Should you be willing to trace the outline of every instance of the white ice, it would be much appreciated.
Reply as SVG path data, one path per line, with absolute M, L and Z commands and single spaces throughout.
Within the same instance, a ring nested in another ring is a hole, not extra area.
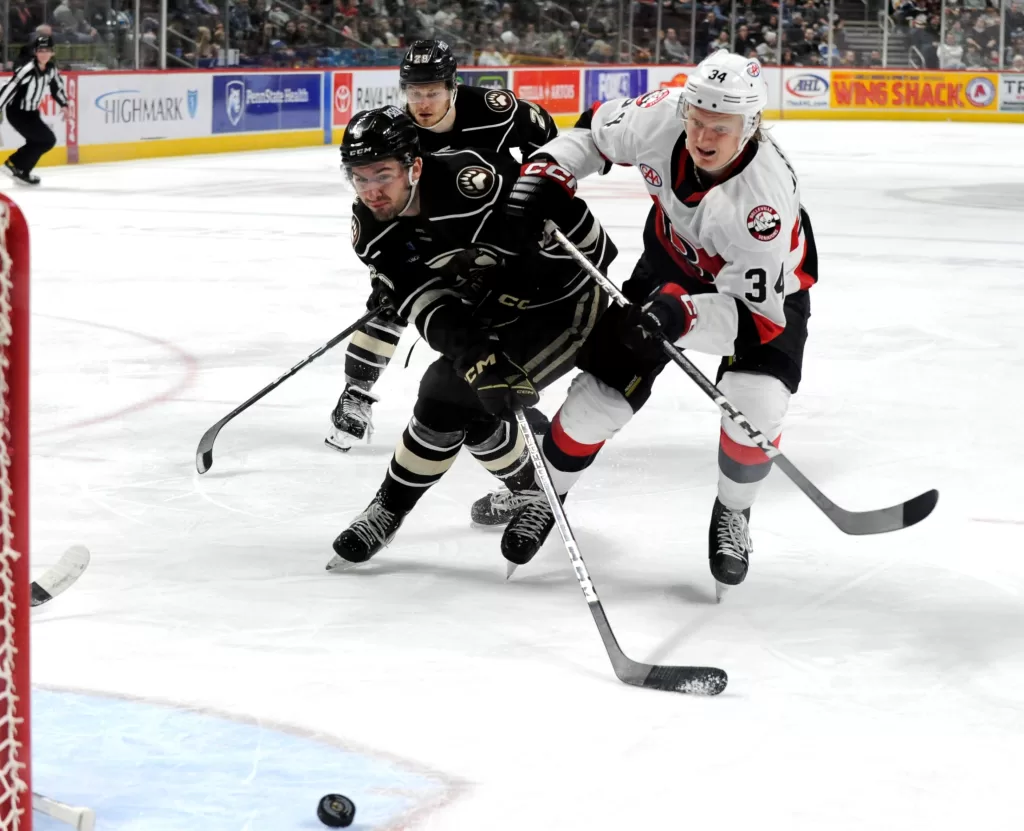
M 422 502 L 391 547 L 355 573 L 325 574 L 333 538 L 372 497 L 407 418 L 430 351 L 421 343 L 404 369 L 410 336 L 380 383 L 374 443 L 343 456 L 323 445 L 330 411 L 342 386 L 343 348 L 334 350 L 228 426 L 217 442 L 212 472 L 197 476 L 193 453 L 206 427 L 350 323 L 363 310 L 368 280 L 349 247 L 349 201 L 332 147 L 43 170 L 40 189 L 16 191 L 33 228 L 33 557 L 37 572 L 76 542 L 92 550 L 92 566 L 78 584 L 33 619 L 35 683 L 231 713 L 401 760 L 448 781 L 448 800 L 395 827 L 460 831 L 769 827 L 799 831 L 1024 828 L 1020 773 L 1024 768 L 1024 522 L 1020 428 L 1024 351 L 1024 131 L 1016 125 L 788 122 L 772 128 L 797 168 L 821 255 L 803 381 L 784 430 L 783 450 L 834 499 L 852 510 L 889 505 L 935 486 L 942 494 L 935 514 L 917 528 L 878 537 L 846 538 L 776 470 L 752 515 L 755 550 L 749 579 L 718 607 L 706 561 L 706 531 L 716 483 L 718 413 L 683 374 L 666 369 L 647 408 L 604 451 L 566 505 L 621 646 L 640 661 L 719 665 L 731 675 L 727 692 L 710 700 L 631 688 L 616 681 L 557 535 L 507 584 L 496 535 L 469 528 L 468 507 L 492 482 L 465 457 Z M 622 251 L 611 275 L 623 281 L 636 260 L 648 202 L 635 171 L 620 168 L 581 187 Z M 294 810 L 308 828 L 318 793 Z M 560 403 L 564 382 L 543 396 L 549 415 Z M 268 828 L 250 815 L 238 828 Z

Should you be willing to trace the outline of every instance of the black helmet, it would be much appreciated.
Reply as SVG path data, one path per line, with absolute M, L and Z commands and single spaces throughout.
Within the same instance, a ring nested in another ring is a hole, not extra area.
M 54 42 L 52 37 L 48 35 L 38 35 L 32 43 L 32 52 L 35 53 L 42 49 L 53 51 L 54 49 Z
M 411 84 L 423 84 L 443 81 L 450 90 L 454 88 L 457 69 L 457 62 L 448 44 L 439 40 L 418 40 L 408 49 L 400 65 L 400 86 Z
M 382 108 L 362 111 L 354 116 L 346 128 L 340 149 L 342 168 L 348 171 L 354 166 L 394 158 L 408 168 L 421 153 L 418 130 L 408 114 L 394 106 L 387 106 Z

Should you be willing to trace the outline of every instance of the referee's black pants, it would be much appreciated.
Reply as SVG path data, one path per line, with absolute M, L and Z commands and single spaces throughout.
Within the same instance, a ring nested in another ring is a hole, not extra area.
M 55 146 L 56 140 L 54 133 L 43 121 L 38 110 L 24 110 L 10 105 L 6 111 L 7 118 L 11 126 L 25 138 L 27 143 L 10 156 L 10 163 L 23 172 L 27 173 L 32 171 L 41 157 Z

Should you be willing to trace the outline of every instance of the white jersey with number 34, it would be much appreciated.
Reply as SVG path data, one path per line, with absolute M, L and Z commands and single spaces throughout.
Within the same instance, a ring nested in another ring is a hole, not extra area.
M 809 287 L 815 280 L 801 271 L 807 245 L 801 224 L 798 178 L 784 155 L 769 137 L 750 143 L 735 162 L 735 173 L 706 191 L 694 186 L 692 171 L 687 178 L 688 154 L 684 145 L 681 89 L 660 89 L 640 97 L 606 102 L 593 113 L 590 127 L 567 130 L 540 149 L 580 179 L 605 169 L 608 162 L 636 166 L 654 203 L 657 242 L 689 280 L 666 274 L 664 281 L 680 282 L 692 295 L 698 318 L 679 346 L 719 355 L 734 355 L 742 305 L 750 313 L 762 344 L 779 335 L 785 327 L 784 296 Z

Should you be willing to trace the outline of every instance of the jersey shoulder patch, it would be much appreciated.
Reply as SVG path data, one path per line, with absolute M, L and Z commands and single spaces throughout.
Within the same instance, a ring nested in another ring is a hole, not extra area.
M 479 165 L 468 165 L 459 170 L 456 176 L 456 185 L 460 193 L 470 199 L 479 199 L 488 196 L 494 189 L 497 178 L 492 169 Z
M 515 107 L 516 99 L 513 93 L 506 89 L 489 89 L 484 96 L 484 102 L 487 107 L 493 111 L 499 113 L 505 113 L 510 111 Z

